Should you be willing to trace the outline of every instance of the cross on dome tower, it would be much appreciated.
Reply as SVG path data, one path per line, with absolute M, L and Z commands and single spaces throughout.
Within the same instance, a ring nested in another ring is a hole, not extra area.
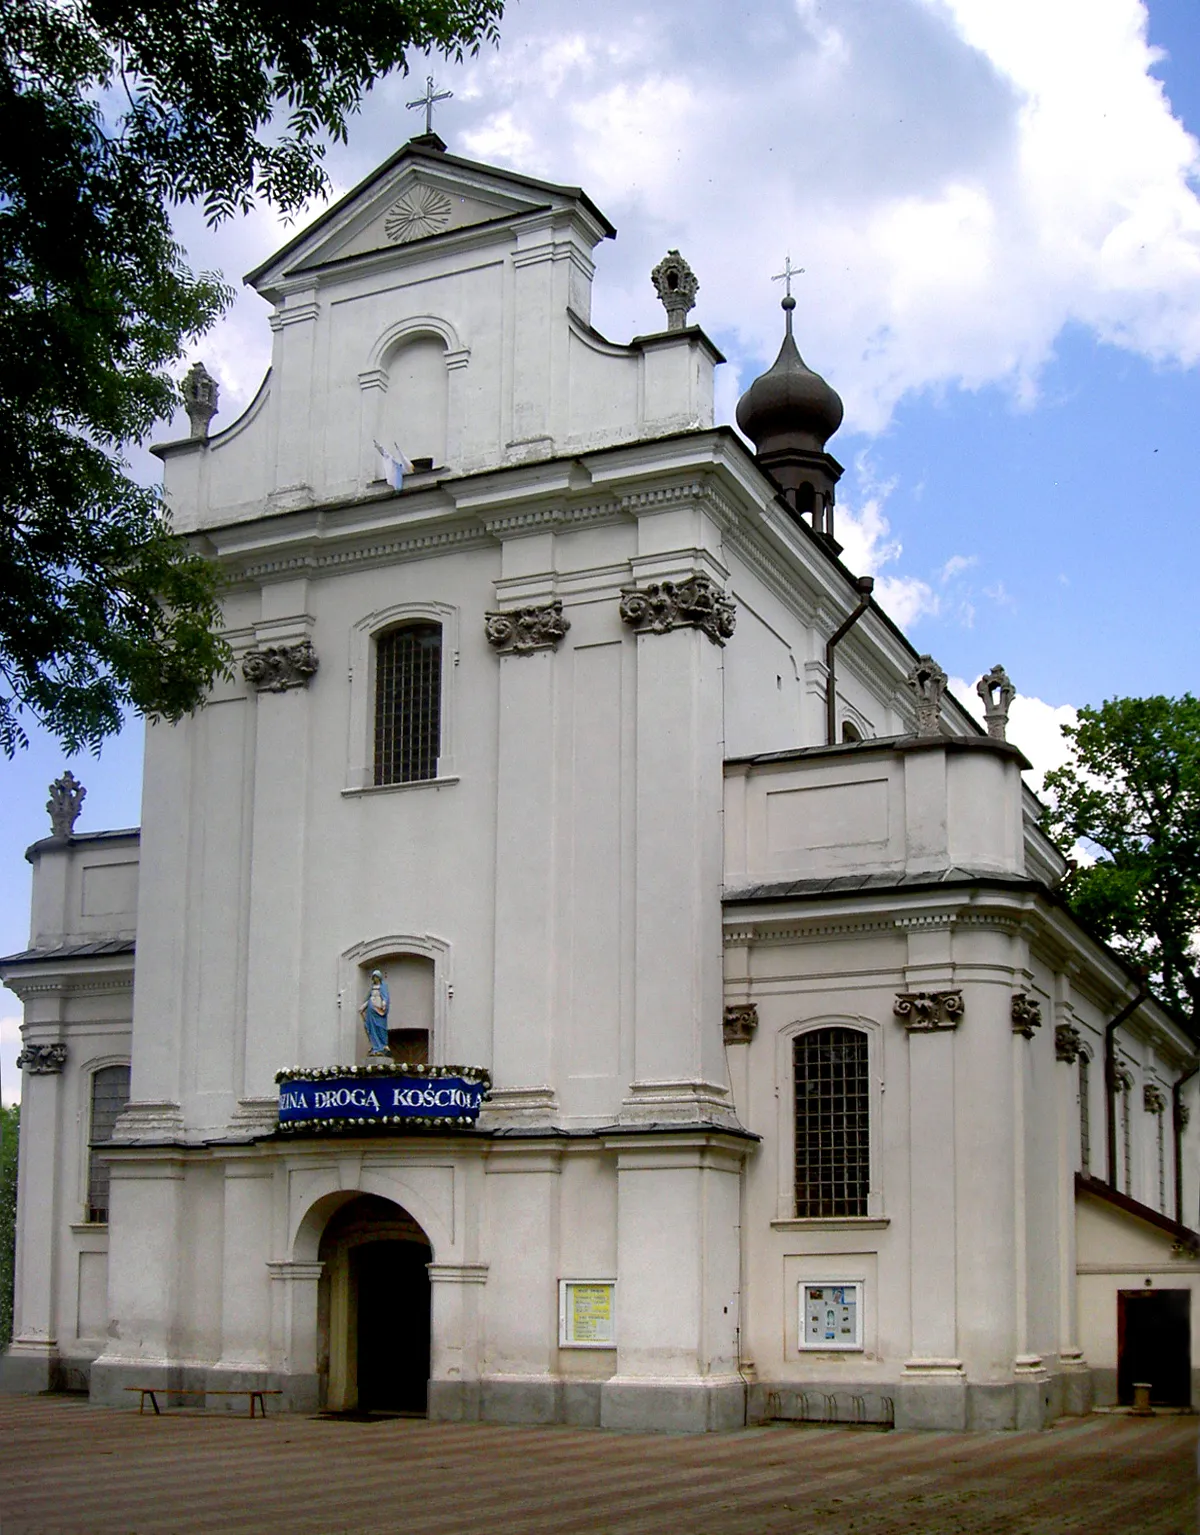
M 794 517 L 806 517 L 835 553 L 841 552 L 833 533 L 834 490 L 843 468 L 824 447 L 843 421 L 843 401 L 825 380 L 807 366 L 796 347 L 793 335 L 793 313 L 797 303 L 791 292 L 791 279 L 804 270 L 792 267 L 789 255 L 782 272 L 772 279 L 785 281 L 786 291 L 781 306 L 785 315 L 785 337 L 773 367 L 756 379 L 737 404 L 737 425 L 755 444 L 757 462 L 775 481 Z

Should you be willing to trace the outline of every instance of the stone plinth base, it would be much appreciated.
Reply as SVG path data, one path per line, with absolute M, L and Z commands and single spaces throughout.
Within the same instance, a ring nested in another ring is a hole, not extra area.
M 319 1408 L 319 1381 L 316 1375 L 283 1375 L 260 1369 L 174 1363 L 164 1360 L 100 1359 L 92 1364 L 89 1398 L 96 1404 L 137 1409 L 141 1399 L 137 1388 L 151 1388 L 162 1393 L 160 1407 L 184 1406 L 195 1409 L 246 1414 L 249 1400 L 239 1393 L 250 1390 L 281 1391 L 281 1396 L 268 1398 L 264 1404 L 268 1415 L 278 1412 L 313 1412 Z
M 701 1432 L 741 1428 L 745 1420 L 745 1386 L 739 1378 L 710 1381 L 692 1379 L 587 1381 L 548 1377 L 493 1377 L 475 1381 L 430 1381 L 429 1418 L 438 1421 L 482 1421 L 626 1429 L 644 1432 Z
M 601 1427 L 646 1432 L 698 1432 L 727 1431 L 743 1427 L 746 1420 L 746 1385 L 739 1377 L 708 1379 L 641 1379 L 616 1377 L 601 1384 Z

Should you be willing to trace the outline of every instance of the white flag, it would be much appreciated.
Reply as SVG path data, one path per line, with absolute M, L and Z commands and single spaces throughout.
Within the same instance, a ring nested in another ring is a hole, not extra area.
M 396 491 L 401 491 L 405 474 L 411 473 L 413 469 L 412 463 L 403 453 L 397 444 L 393 443 L 391 453 L 376 440 L 373 444 L 381 459 L 383 468 L 383 477 Z

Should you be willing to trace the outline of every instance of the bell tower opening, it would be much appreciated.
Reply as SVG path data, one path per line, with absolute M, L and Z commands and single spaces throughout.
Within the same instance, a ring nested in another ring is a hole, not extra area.
M 430 1242 L 421 1227 L 398 1205 L 374 1195 L 360 1195 L 340 1207 L 329 1221 L 321 1240 L 319 1253 L 323 1266 L 318 1306 L 318 1367 L 325 1410 L 424 1414 L 427 1408 L 431 1352 Z

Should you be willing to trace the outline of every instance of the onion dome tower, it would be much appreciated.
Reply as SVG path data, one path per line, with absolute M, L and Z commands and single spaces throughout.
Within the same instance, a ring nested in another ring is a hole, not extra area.
M 784 340 L 772 368 L 755 379 L 738 403 L 736 417 L 739 428 L 755 443 L 757 464 L 776 481 L 794 518 L 809 517 L 814 531 L 827 542 L 835 554 L 841 551 L 833 536 L 834 488 L 844 469 L 825 449 L 826 441 L 836 432 L 843 418 L 843 402 L 829 384 L 806 365 L 794 342 L 792 316 L 796 303 L 789 291 L 782 301 L 786 328 Z

